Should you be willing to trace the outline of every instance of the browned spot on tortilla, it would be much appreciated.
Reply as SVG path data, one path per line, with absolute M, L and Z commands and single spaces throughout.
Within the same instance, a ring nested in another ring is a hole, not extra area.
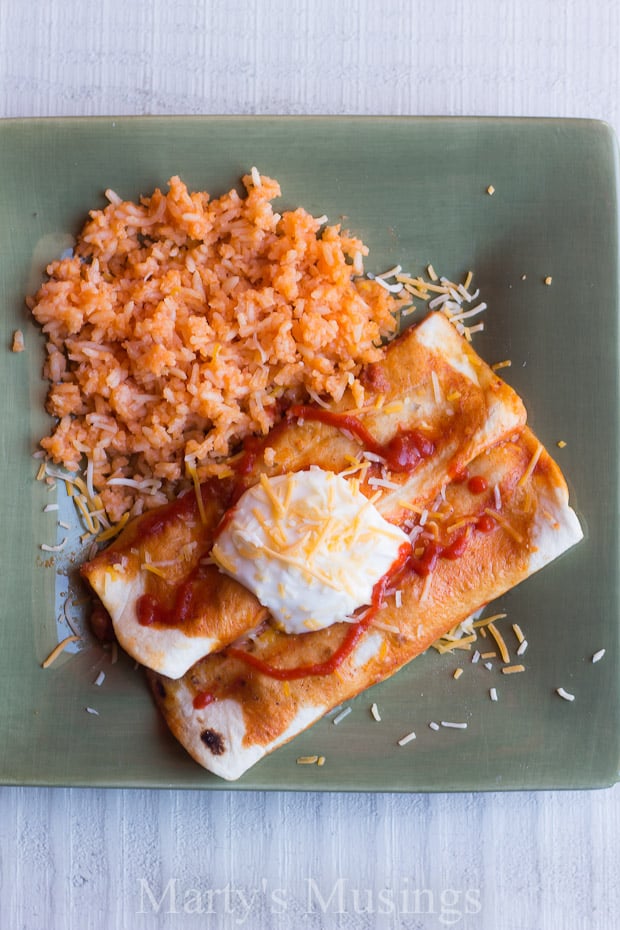
M 165 699 L 166 695 L 166 690 L 162 682 L 157 678 L 154 683 L 154 687 L 156 688 L 158 694 L 161 699 Z
M 207 728 L 201 732 L 201 739 L 214 756 L 218 756 L 222 755 L 226 749 L 222 735 L 215 730 Z

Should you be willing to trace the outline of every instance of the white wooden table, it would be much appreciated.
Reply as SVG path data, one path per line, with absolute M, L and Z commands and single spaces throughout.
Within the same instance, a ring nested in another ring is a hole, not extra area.
M 480 930 L 612 930 L 620 921 L 620 787 L 606 791 L 412 796 L 0 788 L 0 927 L 4 930 L 108 930 L 129 928 L 287 928 L 456 927 Z M 543 115 L 604 118 L 620 131 L 620 5 L 614 0 L 523 0 L 511 3 L 500 0 L 263 0 L 144 0 L 27 0 L 2 0 L 0 7 L 0 117 L 115 114 L 310 113 Z

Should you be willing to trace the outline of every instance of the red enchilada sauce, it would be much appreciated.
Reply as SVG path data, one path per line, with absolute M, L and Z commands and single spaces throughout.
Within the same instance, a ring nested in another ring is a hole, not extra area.
M 197 586 L 205 576 L 203 567 L 199 563 L 178 587 L 172 606 L 168 608 L 152 594 L 146 593 L 140 596 L 136 606 L 138 621 L 142 626 L 149 626 L 155 623 L 171 627 L 185 622 L 191 618 L 194 612 L 194 603 Z
M 167 608 L 151 594 L 145 593 L 139 597 L 136 608 L 138 621 L 142 626 L 149 626 L 155 623 L 170 626 L 181 624 L 189 618 L 193 601 L 193 588 L 192 579 L 188 579 L 179 586 L 172 608 Z
M 484 493 L 488 488 L 488 484 L 484 477 L 477 475 L 470 478 L 467 483 L 468 490 L 473 494 L 476 495 Z
M 193 705 L 194 709 L 199 710 L 203 709 L 215 700 L 215 696 L 210 692 L 202 691 L 197 693 L 193 700 Z
M 435 446 L 431 439 L 419 430 L 399 430 L 393 438 L 384 444 L 376 440 L 357 417 L 347 414 L 342 414 L 309 405 L 296 405 L 291 408 L 289 416 L 305 420 L 315 420 L 348 432 L 358 438 L 367 450 L 382 457 L 392 470 L 398 472 L 413 471 L 422 459 L 428 458 L 435 452 Z
M 476 523 L 476 527 L 480 532 L 487 533 L 492 531 L 497 526 L 497 522 L 490 514 L 484 514 L 479 517 Z
M 456 560 L 466 551 L 469 541 L 469 533 L 467 528 L 463 528 L 448 545 L 442 545 L 435 541 L 428 541 L 422 555 L 418 557 L 411 555 L 409 563 L 414 572 L 420 576 L 426 577 L 434 570 L 440 558 L 451 560 Z

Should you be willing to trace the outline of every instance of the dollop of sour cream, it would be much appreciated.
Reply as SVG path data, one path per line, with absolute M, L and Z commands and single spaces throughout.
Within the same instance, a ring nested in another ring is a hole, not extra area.
M 313 466 L 308 470 L 269 478 L 263 475 L 260 482 L 242 494 L 213 545 L 212 556 L 219 568 L 249 589 L 270 612 L 277 626 L 288 633 L 301 633 L 321 629 L 350 617 L 356 609 L 371 602 L 374 586 L 393 565 L 403 544 L 410 544 L 403 530 L 386 521 L 371 502 L 359 490 L 356 482 Z

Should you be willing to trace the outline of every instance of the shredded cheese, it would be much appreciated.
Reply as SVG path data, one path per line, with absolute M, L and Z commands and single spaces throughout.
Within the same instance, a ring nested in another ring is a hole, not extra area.
M 480 619 L 473 622 L 473 628 L 476 629 L 486 626 L 490 623 L 494 622 L 501 619 L 503 619 L 508 615 L 505 613 L 498 613 L 489 617 Z
M 433 573 L 429 572 L 425 579 L 418 603 L 424 603 L 427 599 L 430 594 L 430 590 L 433 582 Z
M 428 294 L 420 290 L 411 284 L 406 282 L 404 285 L 406 291 L 416 298 L 423 300 L 427 300 Z
M 126 525 L 130 517 L 130 513 L 128 510 L 116 524 L 100 532 L 97 538 L 97 542 L 100 543 L 106 542 L 118 535 Z
M 96 517 L 92 514 L 87 505 L 86 499 L 80 494 L 75 494 L 73 487 L 70 496 L 73 497 L 74 502 L 83 518 L 87 531 L 91 534 L 97 536 L 101 529 L 101 525 Z
M 70 643 L 79 641 L 81 637 L 77 635 L 69 635 L 58 644 L 41 664 L 41 667 L 45 669 L 49 667 L 58 657 Z
M 520 544 L 524 542 L 522 535 L 505 519 L 496 511 L 489 508 L 485 508 L 484 513 L 494 518 L 499 525 Z
M 575 700 L 575 695 L 567 691 L 562 687 L 556 688 L 556 693 L 562 698 L 567 701 L 571 702 Z
M 402 270 L 402 266 L 398 264 L 388 270 L 376 276 L 383 279 L 387 279 L 392 277 L 396 277 L 401 274 Z
M 518 486 L 523 486 L 528 481 L 534 470 L 543 451 L 543 446 L 539 443 L 535 452 L 532 456 L 525 471 L 519 480 Z
M 475 635 L 471 635 L 469 636 L 464 636 L 458 639 L 451 640 L 444 637 L 434 642 L 432 645 L 440 654 L 448 653 L 452 653 L 454 649 L 469 650 L 470 645 L 477 640 Z
M 149 572 L 155 575 L 164 579 L 166 578 L 165 572 L 159 567 L 157 565 L 147 561 L 143 561 L 141 565 L 141 570 Z
M 471 341 L 471 336 L 476 333 L 484 331 L 484 323 L 480 322 L 474 326 L 467 327 L 465 328 L 468 341 Z
M 44 543 L 40 545 L 41 550 L 48 552 L 58 552 L 62 551 L 65 547 L 68 541 L 68 537 L 64 537 L 64 538 L 59 544 L 55 545 L 49 545 Z
M 490 632 L 498 646 L 503 662 L 508 663 L 510 662 L 510 655 L 504 640 L 499 631 L 495 626 L 493 622 L 488 622 L 487 627 L 488 631 Z
M 500 512 L 502 505 L 501 493 L 499 485 L 496 483 L 493 488 L 495 509 Z
M 471 517 L 465 517 L 448 526 L 447 531 L 451 533 L 465 526 L 471 525 L 473 521 Z
M 192 481 L 200 518 L 203 525 L 207 522 L 200 484 L 196 467 L 194 463 L 189 460 L 186 464 L 187 470 Z
M 451 315 L 451 322 L 455 323 L 475 316 L 487 309 L 487 304 L 483 302 L 471 309 Z M 478 331 L 471 327 L 470 332 Z M 483 324 L 479 324 L 479 326 L 483 326 Z

